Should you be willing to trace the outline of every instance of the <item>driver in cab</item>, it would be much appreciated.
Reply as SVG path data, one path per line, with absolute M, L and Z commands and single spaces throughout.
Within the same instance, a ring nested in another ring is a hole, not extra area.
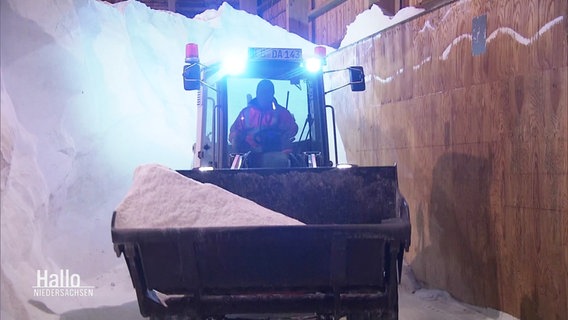
M 275 92 L 274 85 L 270 80 L 262 80 L 257 84 L 256 95 L 238 115 L 236 119 L 230 128 L 229 136 L 229 140 L 233 147 L 235 152 L 239 153 L 254 152 L 281 152 L 288 153 L 292 152 L 292 142 L 298 130 L 298 127 L 292 114 L 285 108 L 278 104 L 274 96 Z

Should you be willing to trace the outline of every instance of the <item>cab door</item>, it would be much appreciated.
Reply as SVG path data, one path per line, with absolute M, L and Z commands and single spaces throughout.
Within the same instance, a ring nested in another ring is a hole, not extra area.
M 225 81 L 221 81 L 210 83 L 207 82 L 207 76 L 208 70 L 205 71 L 204 81 L 208 85 L 202 85 L 198 95 L 197 108 L 196 143 L 194 147 L 194 168 L 206 167 L 223 168 L 228 166 L 228 159 L 226 159 L 227 142 L 225 138 L 227 136 L 226 99 Z

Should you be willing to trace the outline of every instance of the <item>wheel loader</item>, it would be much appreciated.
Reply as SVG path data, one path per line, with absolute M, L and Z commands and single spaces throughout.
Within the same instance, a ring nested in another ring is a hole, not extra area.
M 325 70 L 325 48 L 316 47 L 313 54 L 304 54 L 301 49 L 279 48 L 250 48 L 245 60 L 204 66 L 200 63 L 196 44 L 188 44 L 186 48 L 186 64 L 183 70 L 184 89 L 198 91 L 197 141 L 194 146 L 193 168 L 177 171 L 187 178 L 216 185 L 262 206 L 301 221 L 306 225 L 187 228 L 183 227 L 137 229 L 117 228 L 114 219 L 119 212 L 114 212 L 111 231 L 115 251 L 118 257 L 124 256 L 136 293 L 141 315 L 153 319 L 340 319 L 398 319 L 398 291 L 404 252 L 409 250 L 411 230 L 408 205 L 399 191 L 396 166 L 362 167 L 338 163 L 333 108 L 325 103 L 324 75 L 330 72 L 346 72 L 346 83 L 328 91 L 350 89 L 355 92 L 365 90 L 363 67 L 354 66 L 339 70 Z M 236 153 L 228 138 L 230 125 L 250 99 L 258 82 L 269 78 L 275 85 L 275 99 L 293 114 L 299 129 L 295 137 L 291 137 L 292 150 L 283 156 L 279 151 Z M 275 158 L 286 161 L 270 161 Z

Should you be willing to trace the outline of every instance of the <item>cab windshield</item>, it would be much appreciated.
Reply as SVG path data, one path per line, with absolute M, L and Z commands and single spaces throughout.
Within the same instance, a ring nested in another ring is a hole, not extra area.
M 292 84 L 290 80 L 277 80 L 271 79 L 275 87 L 275 98 L 278 104 L 286 108 L 294 117 L 299 128 L 294 141 L 299 141 L 308 113 L 308 103 L 306 85 L 305 80 L 300 80 L 298 84 Z M 255 97 L 256 87 L 263 78 L 243 78 L 235 77 L 227 79 L 227 106 L 228 126 L 230 127 L 233 122 L 237 117 L 240 111 L 247 106 L 249 101 Z M 307 134 L 307 126 L 301 138 L 305 141 Z

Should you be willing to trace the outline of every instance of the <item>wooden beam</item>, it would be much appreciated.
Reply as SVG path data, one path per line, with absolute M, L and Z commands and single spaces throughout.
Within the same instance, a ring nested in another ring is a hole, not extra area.
M 458 1 L 459 0 L 422 0 L 418 5 L 417 7 L 423 8 L 428 11 L 436 10 L 437 9 L 448 4 Z
M 309 12 L 308 17 L 309 20 L 313 20 L 323 14 L 334 8 L 339 5 L 345 2 L 347 0 L 332 0 L 328 1 L 319 7 L 314 9 Z
M 251 14 L 256 15 L 258 14 L 257 1 L 255 0 L 239 0 L 239 9 L 243 10 Z
M 305 39 L 309 39 L 309 24 L 308 17 L 309 5 L 309 1 L 301 0 L 287 0 L 286 7 L 286 15 L 287 31 L 297 34 Z

